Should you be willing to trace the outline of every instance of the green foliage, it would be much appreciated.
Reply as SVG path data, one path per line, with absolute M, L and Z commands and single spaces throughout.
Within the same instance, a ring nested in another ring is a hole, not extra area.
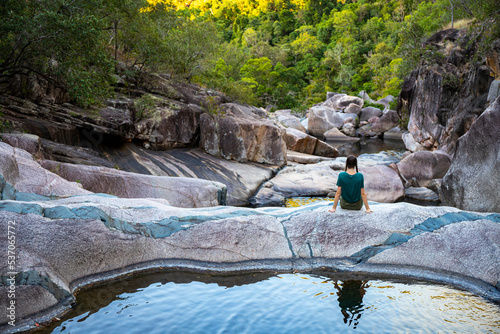
M 7 131 L 11 130 L 12 125 L 11 122 L 5 119 L 3 119 L 3 114 L 4 113 L 0 112 L 0 133 L 9 132 Z
M 305 117 L 306 113 L 308 109 L 306 105 L 300 105 L 296 107 L 291 109 L 291 114 L 301 118 Z
M 99 0 L 76 0 L 69 3 L 63 0 L 33 1 L 25 1 L 7 0 L 1 2 L 0 41 L 0 82 L 9 82 L 14 76 L 19 75 L 27 77 L 34 74 L 43 78 L 57 87 L 67 88 L 73 100 L 84 107 L 97 102 L 100 98 L 108 93 L 112 64 L 102 42 L 103 30 L 105 26 L 104 20 L 94 13 L 94 8 L 99 8 L 103 2 Z
M 135 120 L 138 121 L 144 119 L 149 118 L 153 116 L 156 109 L 157 101 L 157 100 L 153 95 L 149 94 L 144 94 L 139 98 L 135 100 L 135 110 L 136 108 L 135 116 Z
M 6 84 L 19 75 L 27 77 L 36 75 L 69 92 L 73 101 L 85 107 L 96 104 L 111 93 L 113 71 L 137 77 L 144 72 L 167 72 L 172 77 L 190 80 L 220 91 L 241 102 L 262 105 L 272 104 L 282 108 L 303 108 L 324 100 L 327 90 L 355 94 L 363 89 L 374 98 L 398 94 L 404 77 L 423 62 L 440 62 L 443 56 L 431 46 L 422 47 L 422 43 L 433 33 L 454 21 L 464 19 L 471 22 L 470 43 L 486 52 L 491 40 L 500 37 L 500 2 L 496 0 L 360 0 L 356 1 L 276 0 L 249 1 L 192 0 L 187 8 L 185 2 L 178 0 L 64 0 L 31 1 L 5 0 L 0 3 L 0 84 Z M 443 79 L 446 86 L 453 90 L 457 84 L 452 77 Z M 147 110 L 149 101 L 140 101 Z
M 212 96 L 208 96 L 205 100 L 204 106 L 203 110 L 208 113 L 215 116 L 221 116 L 225 115 L 224 111 L 221 107 L 216 97 Z
M 381 104 L 376 103 L 372 103 L 365 101 L 363 105 L 363 107 L 372 107 L 377 108 L 381 110 L 384 110 L 385 106 Z

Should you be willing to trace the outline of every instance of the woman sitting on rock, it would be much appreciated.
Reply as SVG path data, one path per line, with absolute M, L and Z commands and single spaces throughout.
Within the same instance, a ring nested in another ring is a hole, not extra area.
M 369 207 L 366 194 L 364 188 L 364 178 L 362 174 L 358 172 L 357 159 L 355 156 L 351 155 L 347 158 L 346 163 L 345 172 L 341 172 L 338 177 L 337 184 L 338 188 L 335 197 L 333 206 L 328 212 L 336 212 L 336 208 L 340 199 L 340 205 L 342 209 L 353 210 L 360 210 L 364 204 L 367 213 L 372 213 L 372 211 Z

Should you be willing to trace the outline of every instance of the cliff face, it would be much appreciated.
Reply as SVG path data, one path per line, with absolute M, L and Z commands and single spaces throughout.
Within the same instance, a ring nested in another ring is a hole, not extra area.
M 86 148 L 96 151 L 105 151 L 131 141 L 151 150 L 169 150 L 174 148 L 199 147 L 200 139 L 212 138 L 211 147 L 217 147 L 217 150 L 208 150 L 203 140 L 200 147 L 215 156 L 242 162 L 250 161 L 275 165 L 282 165 L 286 163 L 286 146 L 284 140 L 284 131 L 272 121 L 264 110 L 235 103 L 226 103 L 226 96 L 191 84 L 176 82 L 164 76 L 156 74 L 144 74 L 140 81 L 118 76 L 115 92 L 115 98 L 107 100 L 105 106 L 95 106 L 90 109 L 83 109 L 69 103 L 60 97 L 64 95 L 59 91 L 39 85 L 23 85 L 30 88 L 27 94 L 13 94 L 22 91 L 11 88 L 12 95 L 0 95 L 0 126 L 7 124 L 14 130 L 20 130 L 58 143 Z M 212 127 L 207 120 L 215 118 L 219 120 L 217 128 Z M 231 110 L 244 110 L 235 115 Z
M 401 93 L 398 100 L 398 111 L 402 116 L 406 113 L 409 117 L 408 130 L 415 140 L 428 150 L 441 149 L 453 156 L 456 149 L 456 141 L 469 130 L 472 124 L 483 112 L 489 104 L 488 97 L 490 86 L 495 77 L 499 75 L 498 70 L 500 66 L 498 55 L 500 48 L 500 43 L 493 45 L 491 54 L 480 62 L 473 62 L 475 50 L 468 46 L 469 40 L 465 32 L 453 29 L 449 29 L 436 34 L 429 39 L 424 47 L 430 45 L 435 46 L 438 53 L 437 59 L 432 65 L 424 64 L 414 71 L 405 79 Z

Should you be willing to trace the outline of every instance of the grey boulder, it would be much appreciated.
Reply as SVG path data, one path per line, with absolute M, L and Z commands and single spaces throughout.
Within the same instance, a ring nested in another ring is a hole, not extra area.
M 499 129 L 500 119 L 500 98 L 497 98 L 494 104 L 487 108 L 472 126 L 468 133 L 461 137 L 458 141 L 456 154 L 448 172 L 444 177 L 441 189 L 442 200 L 444 204 L 467 210 L 500 212 L 500 200 L 498 179 L 500 174 L 500 133 Z
M 340 128 L 344 125 L 344 120 L 340 113 L 329 107 L 323 106 L 316 106 L 309 109 L 308 128 L 309 133 L 314 136 L 318 137 L 323 138 L 324 133 L 333 128 Z
M 432 152 L 428 151 L 420 151 L 410 154 L 398 163 L 396 164 L 398 172 L 406 182 L 414 186 L 425 186 L 433 179 L 439 179 L 443 177 L 450 167 L 451 161 L 451 157 L 446 152 L 437 150 Z

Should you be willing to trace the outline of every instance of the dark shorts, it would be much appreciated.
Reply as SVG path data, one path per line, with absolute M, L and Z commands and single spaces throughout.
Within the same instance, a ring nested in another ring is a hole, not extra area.
M 363 202 L 361 198 L 359 201 L 352 203 L 345 201 L 341 196 L 340 198 L 340 205 L 342 209 L 351 210 L 359 210 L 362 208 L 363 204 Z

